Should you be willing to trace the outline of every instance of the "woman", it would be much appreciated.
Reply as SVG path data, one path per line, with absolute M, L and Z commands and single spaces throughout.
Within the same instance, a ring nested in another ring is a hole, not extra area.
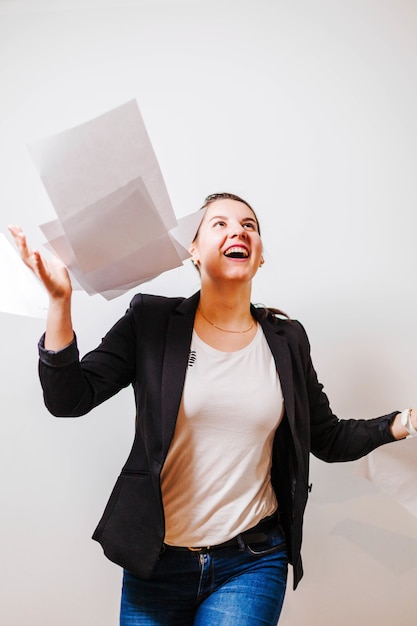
M 308 492 L 308 461 L 310 451 L 325 461 L 347 461 L 361 457 L 382 444 L 400 439 L 417 430 L 417 410 L 397 412 L 372 420 L 340 420 L 334 416 L 312 365 L 307 337 L 301 325 L 269 310 L 254 308 L 250 302 L 252 280 L 263 261 L 258 219 L 249 204 L 234 194 L 216 194 L 206 199 L 204 216 L 189 252 L 201 276 L 201 291 L 188 299 L 136 295 L 126 315 L 110 330 L 100 345 L 79 361 L 70 315 L 71 286 L 65 267 L 57 261 L 48 264 L 36 251 L 30 251 L 19 227 L 10 227 L 23 259 L 44 284 L 51 298 L 45 336 L 40 341 L 40 376 L 47 408 L 56 416 L 76 416 L 84 414 L 129 384 L 134 386 L 137 409 L 136 434 L 131 451 L 93 537 L 100 542 L 106 555 L 124 568 L 120 622 L 122 626 L 159 625 L 273 626 L 278 621 L 285 592 L 288 561 L 293 565 L 295 589 L 302 575 L 301 556 L 302 520 Z

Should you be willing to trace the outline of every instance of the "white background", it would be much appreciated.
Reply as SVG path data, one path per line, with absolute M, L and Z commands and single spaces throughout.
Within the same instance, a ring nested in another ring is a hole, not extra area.
M 416 275 L 417 59 L 417 3 L 413 0 L 248 0 L 31 2 L 2 0 L 0 4 L 0 231 L 11 222 L 21 223 L 36 246 L 44 241 L 37 226 L 55 215 L 26 149 L 27 142 L 66 129 L 136 97 L 138 101 L 178 217 L 198 209 L 205 195 L 222 189 L 240 194 L 255 206 L 262 224 L 267 261 L 256 279 L 252 301 L 282 308 L 305 324 L 311 341 L 314 364 L 339 417 L 372 417 L 417 403 L 416 321 L 417 311 Z M 117 624 L 121 574 L 90 538 L 130 447 L 134 420 L 133 393 L 128 389 L 83 419 L 53 419 L 44 408 L 37 376 L 37 340 L 43 329 L 42 321 L 1 314 L 0 443 L 1 516 L 0 521 L 0 623 L 9 626 L 111 626 Z M 312 459 L 312 491 L 306 517 L 303 553 L 306 575 L 295 594 L 290 584 L 282 619 L 285 626 L 415 625 L 417 601 L 417 519 L 396 501 L 353 473 L 355 464 L 329 466 Z M 111 302 L 77 292 L 74 298 L 74 321 L 82 353 L 93 346 L 127 307 L 131 293 Z M 198 287 L 197 275 L 188 264 L 142 287 L 145 292 L 190 296 Z

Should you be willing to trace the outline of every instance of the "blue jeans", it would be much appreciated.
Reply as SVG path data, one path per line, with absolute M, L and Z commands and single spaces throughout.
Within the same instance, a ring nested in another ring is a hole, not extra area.
M 198 552 L 166 548 L 162 553 L 149 580 L 138 579 L 128 571 L 124 571 L 120 619 L 120 626 L 275 626 L 278 621 L 285 595 L 288 561 L 283 531 L 279 525 L 274 529 L 266 532 L 266 538 L 263 543 L 243 544 L 222 548 L 204 549 Z

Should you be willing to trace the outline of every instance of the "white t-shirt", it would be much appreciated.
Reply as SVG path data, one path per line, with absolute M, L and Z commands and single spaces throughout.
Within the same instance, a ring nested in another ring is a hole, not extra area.
M 202 546 L 219 544 L 254 526 L 263 518 L 273 513 L 278 506 L 270 479 L 272 446 L 275 432 L 284 412 L 282 391 L 273 358 L 260 326 L 257 332 L 251 343 L 243 349 L 235 352 L 223 352 L 209 346 L 193 333 L 187 373 L 175 432 L 161 475 L 162 494 L 166 523 L 165 542 L 170 545 L 183 546 Z

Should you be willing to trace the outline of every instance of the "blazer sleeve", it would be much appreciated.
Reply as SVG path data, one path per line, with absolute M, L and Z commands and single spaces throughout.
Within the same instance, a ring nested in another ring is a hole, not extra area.
M 141 311 L 140 299 L 135 297 L 126 313 L 107 333 L 97 348 L 86 354 L 80 361 L 76 337 L 70 345 L 57 352 L 49 351 L 44 348 L 44 334 L 39 343 L 39 375 L 43 392 L 45 405 L 52 414 L 58 417 L 76 417 L 87 413 L 123 388 L 135 382 L 135 374 L 137 321 Z
M 340 419 L 332 412 L 327 395 L 323 392 L 323 386 L 319 381 L 311 359 L 309 340 L 304 329 L 301 324 L 297 322 L 301 331 L 302 339 L 304 346 L 302 352 L 304 356 L 304 367 L 310 418 L 310 448 L 312 453 L 319 458 L 327 462 L 348 461 L 355 460 L 367 454 L 383 444 L 396 441 L 391 432 L 390 425 L 395 416 L 400 411 L 395 411 L 381 417 L 370 419 Z

